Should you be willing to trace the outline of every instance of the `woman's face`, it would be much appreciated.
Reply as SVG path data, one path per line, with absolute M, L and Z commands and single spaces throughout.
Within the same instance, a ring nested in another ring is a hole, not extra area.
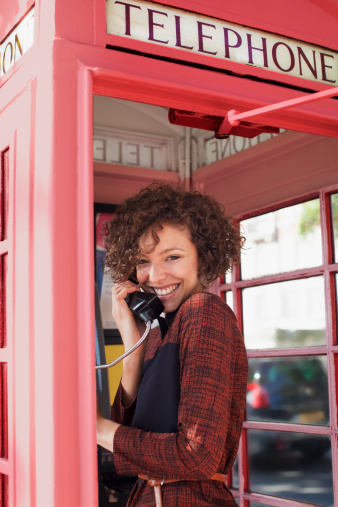
M 180 228 L 170 225 L 163 225 L 162 229 L 158 231 L 159 242 L 153 251 L 149 253 L 154 244 L 151 232 L 149 232 L 139 240 L 139 246 L 141 253 L 141 259 L 137 267 L 137 280 L 145 291 L 156 293 L 164 305 L 165 313 L 171 312 L 175 310 L 188 298 L 195 293 L 203 291 L 203 288 L 198 279 L 198 257 L 196 247 L 191 241 L 187 228 Z

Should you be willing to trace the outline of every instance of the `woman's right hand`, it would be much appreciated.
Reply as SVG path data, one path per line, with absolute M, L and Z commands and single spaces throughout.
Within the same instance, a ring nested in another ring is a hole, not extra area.
M 115 284 L 112 289 L 112 315 L 116 323 L 119 330 L 126 350 L 127 350 L 137 342 L 145 330 L 146 326 L 143 322 L 135 318 L 132 312 L 128 306 L 125 299 L 126 299 L 127 295 L 140 290 L 139 286 L 128 280 L 126 282 Z
M 126 282 L 114 285 L 112 289 L 112 314 L 121 335 L 125 350 L 129 350 L 140 338 L 146 329 L 145 323 L 135 318 L 132 312 L 125 301 L 127 295 L 140 290 L 139 286 L 128 280 Z M 133 401 L 138 392 L 142 376 L 143 362 L 146 342 L 144 341 L 135 351 L 123 360 L 122 387 L 122 402 L 125 407 L 130 405 Z

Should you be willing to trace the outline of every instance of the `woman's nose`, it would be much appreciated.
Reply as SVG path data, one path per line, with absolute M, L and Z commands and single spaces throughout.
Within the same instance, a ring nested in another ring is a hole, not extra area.
M 153 264 L 150 266 L 149 275 L 149 281 L 153 283 L 154 284 L 158 284 L 164 281 L 166 277 L 166 273 L 162 265 L 160 264 Z

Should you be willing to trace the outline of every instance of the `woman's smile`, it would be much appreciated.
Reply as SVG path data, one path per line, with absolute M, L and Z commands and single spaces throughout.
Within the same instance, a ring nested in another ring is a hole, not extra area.
M 157 296 L 166 296 L 171 294 L 178 288 L 180 284 L 176 284 L 172 285 L 168 285 L 170 286 L 160 288 L 152 287 L 153 291 L 155 292 Z

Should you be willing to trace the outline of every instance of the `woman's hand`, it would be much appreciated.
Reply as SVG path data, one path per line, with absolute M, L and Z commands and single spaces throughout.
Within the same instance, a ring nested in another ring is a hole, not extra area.
M 132 312 L 125 301 L 127 295 L 140 290 L 139 286 L 128 280 L 123 283 L 114 285 L 112 289 L 112 314 L 120 332 L 123 343 L 126 351 L 130 349 L 140 338 L 146 329 L 145 323 L 135 318 Z M 123 360 L 122 388 L 122 402 L 125 407 L 131 404 L 138 392 L 139 386 L 142 376 L 143 363 L 145 348 L 145 341 L 141 346 Z
M 126 350 L 127 350 L 137 342 L 145 330 L 145 323 L 135 318 L 132 312 L 125 301 L 127 295 L 140 290 L 139 286 L 129 280 L 120 284 L 115 284 L 112 289 L 112 314 L 119 330 Z

